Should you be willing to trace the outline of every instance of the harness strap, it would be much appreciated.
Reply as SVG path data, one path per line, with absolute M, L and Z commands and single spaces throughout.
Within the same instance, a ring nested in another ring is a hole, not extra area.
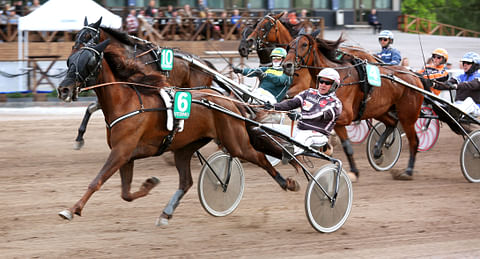
M 364 112 L 371 93 L 373 89 L 373 87 L 369 84 L 368 83 L 366 79 L 367 74 L 366 73 L 366 63 L 358 58 L 354 58 L 352 62 L 355 66 L 356 69 L 359 76 L 360 82 L 359 82 L 361 90 L 364 94 L 363 98 L 360 104 L 357 116 L 354 120 L 354 121 L 358 121 L 362 117 Z M 361 64 L 359 65 L 356 64 Z

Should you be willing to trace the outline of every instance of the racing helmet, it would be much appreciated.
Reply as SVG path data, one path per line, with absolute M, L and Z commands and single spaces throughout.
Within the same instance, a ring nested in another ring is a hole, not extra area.
M 326 78 L 334 81 L 329 91 L 328 90 L 328 94 L 336 90 L 340 85 L 340 76 L 338 72 L 335 69 L 331 68 L 323 68 L 317 75 L 317 85 L 320 78 Z
M 432 53 L 432 55 L 438 55 L 443 57 L 444 58 L 444 62 L 446 62 L 448 59 L 448 53 L 445 49 L 441 48 L 436 48 Z
M 468 52 L 464 54 L 460 61 L 470 62 L 478 64 L 480 64 L 480 55 L 474 52 Z
M 380 32 L 378 36 L 378 38 L 387 38 L 391 40 L 395 39 L 394 38 L 394 37 L 393 33 L 389 30 L 384 30 Z
M 284 48 L 278 47 L 274 49 L 273 49 L 270 55 L 270 57 L 278 57 L 285 58 L 287 54 L 286 50 Z

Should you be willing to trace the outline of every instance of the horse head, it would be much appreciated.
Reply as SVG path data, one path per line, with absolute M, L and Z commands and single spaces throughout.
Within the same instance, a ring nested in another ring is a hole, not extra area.
M 253 28 L 252 27 L 247 25 L 243 30 L 241 33 L 241 38 L 240 43 L 238 49 L 240 56 L 249 58 L 248 57 L 248 56 L 251 51 L 251 49 L 253 45 L 253 41 L 250 41 L 250 42 L 246 40 L 249 35 L 253 32 Z
M 57 90 L 59 99 L 68 102 L 77 100 L 79 90 L 84 87 L 91 85 L 95 83 L 102 63 L 103 56 L 103 52 L 110 41 L 106 40 L 96 45 L 90 42 L 78 51 L 70 55 L 67 61 L 67 73 L 65 77 L 59 85 Z
M 302 34 L 293 39 L 289 44 L 287 48 L 287 55 L 282 64 L 285 73 L 290 76 L 294 75 L 295 71 L 307 66 L 311 66 L 315 64 L 315 53 L 316 43 L 314 39 L 311 35 L 306 34 Z
M 101 24 L 102 18 L 101 16 L 98 21 L 89 25 L 88 22 L 87 17 L 85 17 L 84 22 L 84 26 L 77 34 L 75 38 L 75 42 L 73 47 L 72 48 L 72 52 L 77 51 L 87 43 L 91 42 L 93 44 L 98 44 L 100 41 L 100 31 L 99 29 Z

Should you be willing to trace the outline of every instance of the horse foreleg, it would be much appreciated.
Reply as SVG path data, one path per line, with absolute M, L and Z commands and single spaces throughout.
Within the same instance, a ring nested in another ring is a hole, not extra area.
M 130 161 L 124 165 L 120 168 L 120 172 L 122 185 L 122 194 L 121 196 L 123 200 L 130 202 L 138 198 L 148 195 L 149 191 L 155 187 L 160 182 L 158 178 L 154 177 L 148 178 L 142 185 L 139 190 L 133 193 L 130 192 L 131 188 L 131 185 L 133 177 L 133 173 L 134 161 Z
M 101 108 L 99 103 L 98 102 L 92 103 L 87 107 L 84 117 L 80 126 L 78 130 L 78 134 L 75 140 L 74 147 L 75 150 L 78 150 L 82 148 L 84 144 L 84 140 L 83 135 L 85 134 L 86 128 L 92 113 L 93 113 Z
M 354 154 L 353 148 L 348 138 L 348 135 L 344 126 L 337 126 L 339 127 L 335 127 L 335 133 L 336 131 L 338 137 L 340 138 L 343 150 L 346 156 L 350 166 L 350 172 L 348 172 L 348 175 L 352 182 L 356 182 L 359 176 L 359 171 L 357 167 L 353 156 Z
M 95 178 L 89 185 L 87 190 L 79 201 L 72 207 L 59 213 L 59 217 L 60 216 L 65 219 L 72 220 L 74 214 L 81 216 L 82 209 L 93 194 L 95 192 L 100 189 L 103 184 L 124 164 L 127 162 L 126 156 L 123 156 L 112 150 L 106 162 L 98 174 Z

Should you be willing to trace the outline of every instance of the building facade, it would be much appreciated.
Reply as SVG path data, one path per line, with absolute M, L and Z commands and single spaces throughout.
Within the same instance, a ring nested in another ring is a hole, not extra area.
M 401 13 L 401 0 L 261 0 L 257 1 L 249 0 L 203 0 L 204 5 L 210 9 L 214 10 L 225 9 L 229 10 L 233 9 L 269 12 L 274 12 L 286 10 L 295 10 L 298 14 L 301 9 L 307 9 L 309 16 L 320 17 L 324 17 L 325 22 L 325 26 L 330 27 L 349 25 L 363 25 L 368 23 L 368 15 L 371 9 L 377 9 L 377 17 L 383 24 L 386 29 L 397 29 L 397 18 Z M 148 6 L 149 0 L 98 0 L 96 1 L 108 8 L 121 8 L 127 6 L 141 8 Z M 188 4 L 194 8 L 198 6 L 199 0 L 156 0 L 157 7 L 165 7 L 169 5 L 176 7 L 181 7 Z

